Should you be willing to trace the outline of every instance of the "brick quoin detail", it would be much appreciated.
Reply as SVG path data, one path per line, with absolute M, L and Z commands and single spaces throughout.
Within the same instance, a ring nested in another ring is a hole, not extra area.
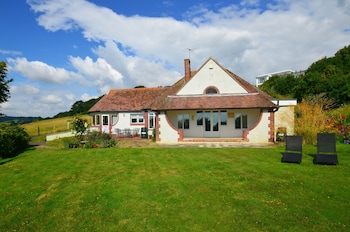
M 249 129 L 250 130 L 243 131 L 243 141 L 248 142 L 249 142 L 248 136 L 250 131 L 254 129 L 254 128 L 258 126 L 262 119 L 263 114 L 263 110 L 260 110 L 260 114 L 258 119 L 254 126 Z
M 160 120 L 158 112 L 156 115 L 156 141 L 159 142 L 160 142 L 160 124 L 159 122 Z
M 177 131 L 178 136 L 179 134 L 178 142 L 182 142 L 184 138 L 183 135 L 183 131 L 181 131 L 173 126 L 171 122 L 169 121 L 167 113 L 166 115 L 165 113 L 166 123 L 168 123 L 168 125 L 176 131 Z M 160 131 L 158 131 L 158 134 L 160 134 Z M 160 141 L 160 137 L 159 140 L 156 141 Z

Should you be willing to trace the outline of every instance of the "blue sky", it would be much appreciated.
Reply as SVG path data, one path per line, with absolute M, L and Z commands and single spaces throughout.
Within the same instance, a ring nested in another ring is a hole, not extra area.
M 67 111 L 75 101 L 86 100 L 107 93 L 110 89 L 123 88 L 132 88 L 138 85 L 149 87 L 171 85 L 184 75 L 183 60 L 189 57 L 188 48 L 193 49 L 190 56 L 192 69 L 197 69 L 211 56 L 224 66 L 253 84 L 257 75 L 288 69 L 299 70 L 306 69 L 311 63 L 326 56 L 332 56 L 340 49 L 350 44 L 350 2 L 345 0 L 292 0 L 261 1 L 257 0 L 231 1 L 211 1 L 155 0 L 147 1 L 131 0 L 124 2 L 109 0 L 30 0 L 24 1 L 3 0 L 1 14 L 0 59 L 8 64 L 8 77 L 15 79 L 10 85 L 11 97 L 9 101 L 0 105 L 0 112 L 12 116 L 32 116 L 51 117 L 62 111 Z

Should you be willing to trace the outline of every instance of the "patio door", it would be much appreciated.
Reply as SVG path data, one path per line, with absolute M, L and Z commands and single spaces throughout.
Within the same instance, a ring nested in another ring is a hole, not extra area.
M 204 137 L 210 137 L 214 138 L 216 137 L 220 137 L 219 129 L 219 111 L 205 111 L 204 114 L 204 133 Z
M 109 115 L 102 115 L 102 132 L 104 133 L 108 133 L 108 134 L 110 133 L 109 128 Z

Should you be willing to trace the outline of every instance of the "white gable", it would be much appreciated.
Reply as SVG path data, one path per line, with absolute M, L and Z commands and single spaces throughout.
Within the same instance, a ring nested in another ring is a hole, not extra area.
M 203 94 L 205 90 L 209 87 L 213 87 L 217 88 L 220 94 L 244 93 L 248 92 L 239 84 L 214 61 L 210 58 L 207 63 L 202 66 L 200 70 L 193 76 L 177 94 L 178 95 L 186 95 Z

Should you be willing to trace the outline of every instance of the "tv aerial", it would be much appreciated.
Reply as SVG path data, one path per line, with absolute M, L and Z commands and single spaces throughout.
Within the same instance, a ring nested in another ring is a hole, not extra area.
M 188 52 L 188 58 L 189 60 L 191 56 L 191 52 L 194 52 L 192 51 L 196 49 L 194 48 L 187 48 Z

